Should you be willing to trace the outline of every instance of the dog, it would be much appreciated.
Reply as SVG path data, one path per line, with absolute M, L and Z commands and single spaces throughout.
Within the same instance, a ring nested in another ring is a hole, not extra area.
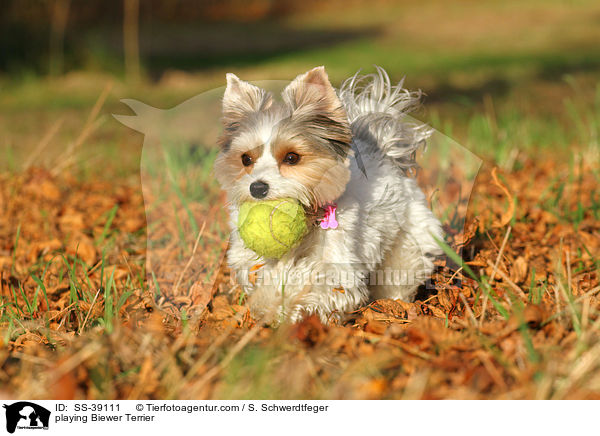
M 416 167 L 415 154 L 431 135 L 432 130 L 409 119 L 408 114 L 420 104 L 420 94 L 404 90 L 402 81 L 393 86 L 385 70 L 377 66 L 377 73 L 348 78 L 336 92 L 322 65 L 298 76 L 281 93 L 282 100 L 276 102 L 272 94 L 229 73 L 222 103 L 223 133 L 219 139 L 220 149 L 214 164 L 215 177 L 227 194 L 231 231 L 227 261 L 248 299 L 252 314 L 266 323 L 296 322 L 314 313 L 324 322 L 342 322 L 352 313 L 371 300 L 385 298 L 412 301 L 418 289 L 432 273 L 435 259 L 442 253 L 438 241 L 444 239 L 441 225 L 428 206 L 425 196 L 412 175 Z M 241 202 L 295 198 L 304 208 L 309 221 L 307 235 L 280 259 L 265 259 L 246 247 L 236 227 Z

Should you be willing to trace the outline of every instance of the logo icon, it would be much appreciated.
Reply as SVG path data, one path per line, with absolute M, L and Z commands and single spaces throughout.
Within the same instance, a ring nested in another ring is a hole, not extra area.
M 2 405 L 6 410 L 6 428 L 9 433 L 14 433 L 16 429 L 48 429 L 50 416 L 51 412 L 43 407 L 31 402 L 22 401 L 7 405 Z

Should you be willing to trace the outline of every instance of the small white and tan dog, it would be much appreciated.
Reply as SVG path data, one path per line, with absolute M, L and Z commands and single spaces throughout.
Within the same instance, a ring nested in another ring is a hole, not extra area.
M 228 254 L 228 262 L 249 300 L 252 313 L 267 322 L 297 321 L 310 314 L 317 314 L 322 320 L 341 319 L 372 299 L 387 298 L 410 301 L 432 272 L 434 258 L 442 253 L 436 239 L 442 239 L 441 224 L 429 209 L 424 195 L 409 171 L 416 166 L 415 153 L 430 135 L 431 130 L 409 119 L 407 115 L 419 102 L 420 95 L 404 90 L 401 83 L 393 87 L 385 70 L 378 68 L 375 74 L 360 76 L 356 75 L 345 81 L 338 92 L 333 88 L 323 67 L 318 67 L 296 77 L 283 91 L 281 103 L 274 101 L 272 94 L 229 73 L 223 100 L 224 133 L 221 138 L 221 149 L 215 164 L 216 177 L 228 196 L 232 232 Z M 300 243 L 279 259 L 264 259 L 245 246 L 237 229 L 238 206 L 245 201 L 273 200 L 281 198 L 295 198 L 302 204 L 311 220 L 308 233 Z

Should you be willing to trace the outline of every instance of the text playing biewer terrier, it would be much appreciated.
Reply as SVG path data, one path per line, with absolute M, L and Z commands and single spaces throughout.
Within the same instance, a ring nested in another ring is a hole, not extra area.
M 402 88 L 402 82 L 393 87 L 385 71 L 379 67 L 376 74 L 352 77 L 344 82 L 338 92 L 333 88 L 323 67 L 318 67 L 296 77 L 283 91 L 280 103 L 270 93 L 228 73 L 223 102 L 224 133 L 221 138 L 221 149 L 215 164 L 216 177 L 228 196 L 232 232 L 227 256 L 229 265 L 246 294 L 253 314 L 266 322 L 297 321 L 310 314 L 317 314 L 322 321 L 340 320 L 372 299 L 387 298 L 411 301 L 433 270 L 435 257 L 442 253 L 436 239 L 442 239 L 441 224 L 428 207 L 423 193 L 410 173 L 416 165 L 415 153 L 430 135 L 431 130 L 408 119 L 407 114 L 419 104 L 419 96 Z

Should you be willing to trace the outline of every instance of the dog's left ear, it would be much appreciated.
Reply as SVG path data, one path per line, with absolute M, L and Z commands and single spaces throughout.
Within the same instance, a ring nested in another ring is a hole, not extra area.
M 338 97 L 328 78 L 328 76 L 323 66 L 319 66 L 305 73 L 298 75 L 283 91 L 282 96 L 285 102 L 295 109 L 311 106 L 312 109 L 325 112 L 339 118 L 337 121 L 346 121 L 346 114 Z
M 351 135 L 347 114 L 330 81 L 324 67 L 320 66 L 298 76 L 282 91 L 282 99 L 293 109 L 292 118 L 307 120 L 307 128 L 334 145 L 337 152 L 343 156 L 347 153 L 350 147 Z

